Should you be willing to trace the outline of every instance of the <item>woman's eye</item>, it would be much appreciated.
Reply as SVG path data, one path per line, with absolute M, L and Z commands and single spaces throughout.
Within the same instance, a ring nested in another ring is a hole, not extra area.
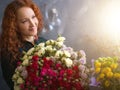
M 37 17 L 36 16 L 32 16 L 33 19 Z
M 28 20 L 24 20 L 24 21 L 21 22 L 23 23 L 28 22 L 26 21 Z

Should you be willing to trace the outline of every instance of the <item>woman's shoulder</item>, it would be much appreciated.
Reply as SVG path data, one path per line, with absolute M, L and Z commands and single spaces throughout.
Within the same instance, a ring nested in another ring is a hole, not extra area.
M 48 40 L 43 37 L 38 37 L 38 40 L 35 42 L 38 44 L 44 42 L 46 42 Z
M 42 42 L 44 42 L 48 40 L 43 37 L 39 37 L 38 40 Z

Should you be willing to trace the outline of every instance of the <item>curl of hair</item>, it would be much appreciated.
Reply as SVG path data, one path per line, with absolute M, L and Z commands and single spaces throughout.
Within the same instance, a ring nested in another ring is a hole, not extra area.
M 21 36 L 17 31 L 16 33 L 17 28 L 16 21 L 16 14 L 18 10 L 19 9 L 23 7 L 30 7 L 34 12 L 39 22 L 38 27 L 38 34 L 40 33 L 43 27 L 43 20 L 41 12 L 38 6 L 33 2 L 31 1 L 33 0 L 15 0 L 13 1 L 9 4 L 8 5 L 5 9 L 5 10 L 2 22 L 2 31 L 0 39 L 1 43 L 2 42 L 0 46 L 1 50 L 1 53 L 5 55 L 7 55 L 9 53 L 13 56 L 11 62 L 17 59 L 20 55 L 19 48 L 23 46 L 22 45 L 23 40 Z

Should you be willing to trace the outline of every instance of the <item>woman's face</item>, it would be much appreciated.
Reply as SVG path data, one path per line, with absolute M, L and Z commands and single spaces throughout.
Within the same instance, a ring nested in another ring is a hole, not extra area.
M 23 38 L 31 37 L 32 35 L 32 37 L 36 35 L 37 35 L 38 24 L 38 20 L 34 12 L 31 8 L 27 7 L 24 7 L 20 8 L 17 12 L 17 23 L 18 29 L 19 31 L 17 32 L 20 32 Z

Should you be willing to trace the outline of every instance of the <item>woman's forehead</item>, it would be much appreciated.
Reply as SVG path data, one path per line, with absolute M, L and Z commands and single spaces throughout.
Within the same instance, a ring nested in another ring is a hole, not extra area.
M 17 14 L 17 18 L 20 19 L 30 17 L 34 15 L 35 14 L 33 10 L 29 7 L 23 7 L 19 9 L 18 8 Z

